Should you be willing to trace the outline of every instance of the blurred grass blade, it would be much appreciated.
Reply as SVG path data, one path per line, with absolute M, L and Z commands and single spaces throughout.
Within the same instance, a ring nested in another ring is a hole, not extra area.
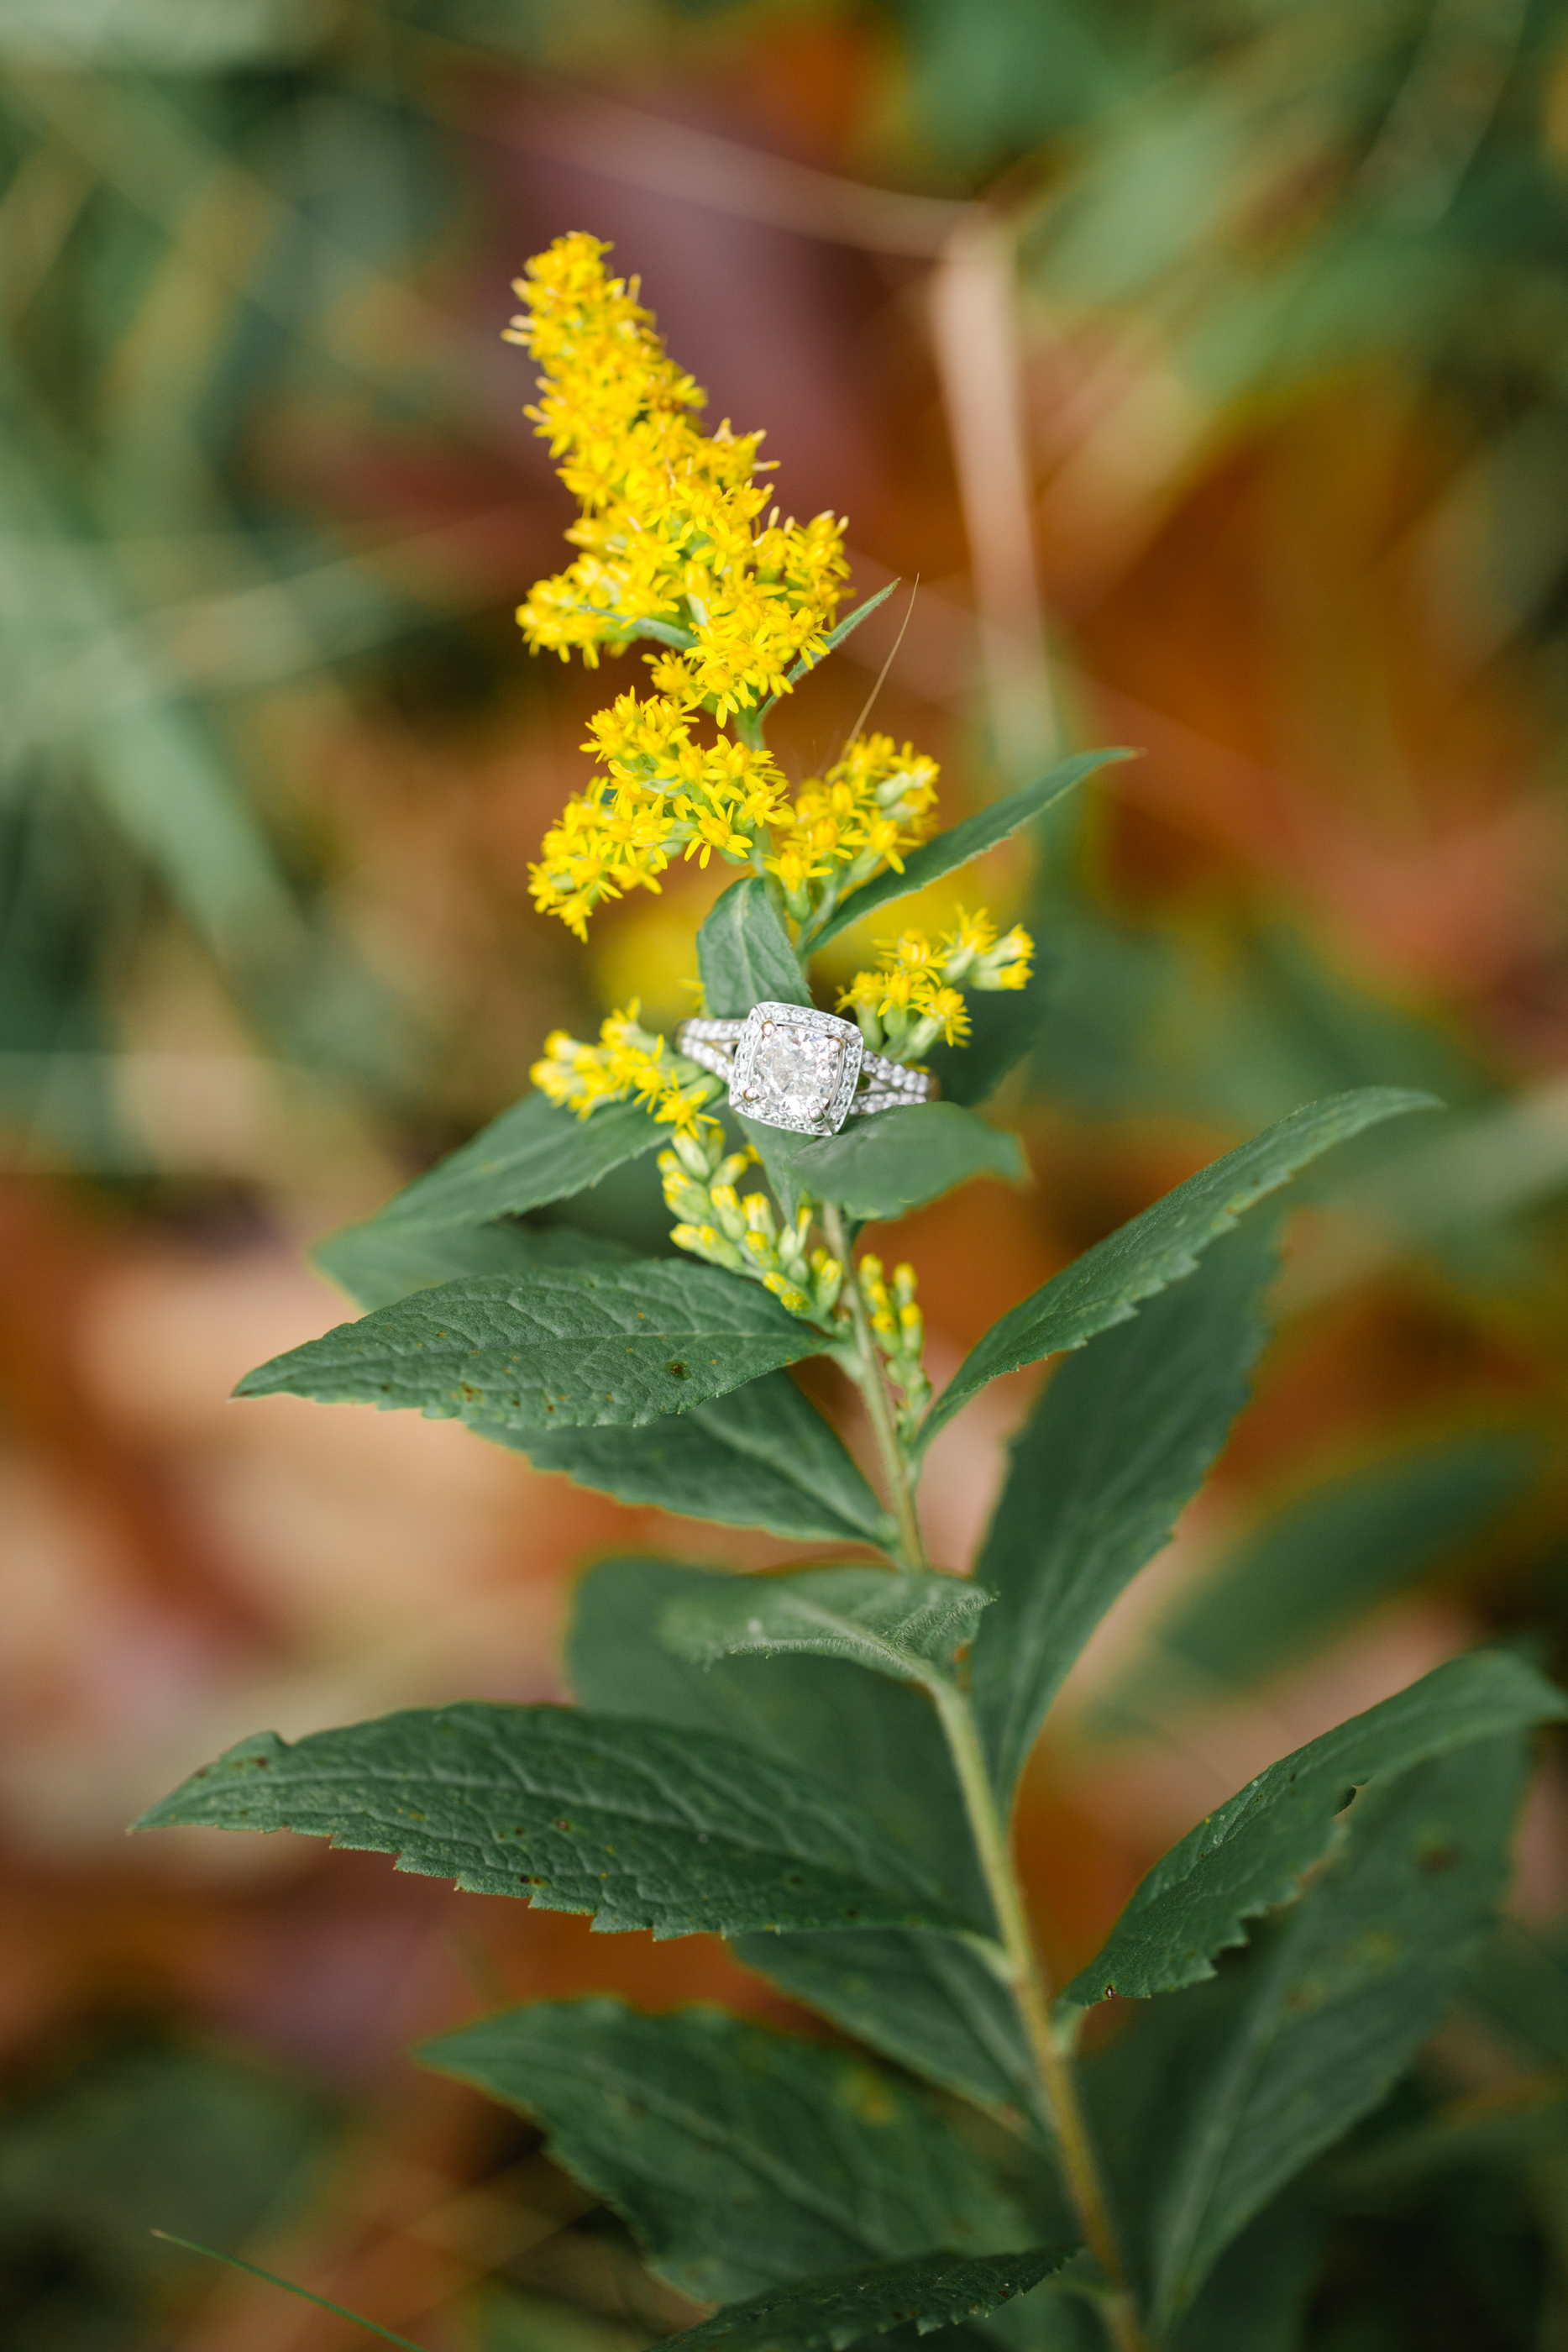
M 156 2228 L 150 2233 L 156 2239 L 223 2263 L 312 2304 L 382 2339 L 403 2347 L 403 2352 L 427 2352 L 425 2348 L 333 2301 L 250 2262 Z

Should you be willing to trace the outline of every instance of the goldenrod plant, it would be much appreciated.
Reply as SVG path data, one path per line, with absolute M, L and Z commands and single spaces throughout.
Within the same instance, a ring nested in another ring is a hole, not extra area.
M 857 1249 L 862 1232 L 981 1174 L 1023 1175 L 1021 1147 L 977 1107 L 1034 1033 L 1030 940 L 973 912 L 940 939 L 896 929 L 832 1010 L 818 1002 L 812 951 L 1007 837 L 1114 753 L 1084 753 L 944 831 L 930 759 L 872 734 L 793 791 L 766 749 L 768 714 L 845 635 L 841 524 L 782 518 L 753 433 L 700 430 L 703 399 L 596 238 L 571 235 L 528 266 L 517 334 L 543 371 L 536 417 L 581 507 L 575 562 L 521 607 L 530 645 L 590 662 L 647 640 L 650 677 L 592 722 L 593 771 L 543 845 L 538 902 L 581 935 L 598 906 L 691 857 L 737 869 L 696 938 L 705 1001 L 671 1038 L 617 1011 L 594 1044 L 551 1036 L 524 1099 L 320 1255 L 366 1313 L 251 1372 L 240 1392 L 355 1401 L 453 1419 L 595 1489 L 824 1548 L 803 1564 L 743 1576 L 658 1557 L 602 1560 L 579 1582 L 565 1657 L 574 1706 L 453 1702 L 286 1742 L 263 1732 L 203 1769 L 143 1820 L 325 1836 L 471 1889 L 590 1916 L 601 1931 L 727 1937 L 737 1957 L 836 2031 L 814 2040 L 702 2007 L 651 2017 L 606 1997 L 526 2005 L 448 2032 L 423 2058 L 538 2120 L 557 2159 L 624 2221 L 653 2272 L 709 2313 L 673 2342 L 792 2352 L 952 2326 L 1015 2352 L 1280 2345 L 1279 2296 L 1306 2274 L 1329 2190 L 1321 2160 L 1381 2104 L 1453 2002 L 1504 1897 L 1532 1728 L 1568 1708 L 1529 1663 L 1500 1650 L 1459 1657 L 1272 1766 L 1192 1830 L 1149 1873 L 1096 1956 L 1064 1985 L 1048 1981 L 1011 1847 L 1019 1779 L 1066 1675 L 1107 1611 L 1163 1545 L 1224 1443 L 1265 1338 L 1283 1185 L 1308 1162 L 1376 1122 L 1433 1108 L 1425 1095 L 1372 1087 L 1302 1106 L 1177 1187 L 1007 1311 L 934 1396 L 913 1268 Z M 1004 1488 L 973 1563 L 928 1558 L 917 1491 L 932 1439 L 997 1377 L 1063 1356 L 1013 1440 Z M 569 1205 L 615 1168 L 655 1154 L 673 1220 L 670 1254 L 651 1257 L 573 1221 Z M 829 1355 L 859 1388 L 880 1468 L 875 1486 L 788 1368 Z M 978 990 L 1004 1018 L 966 1077 L 969 999 Z M 1113 1995 L 1128 2011 L 1117 2034 L 1082 2032 Z M 921 1060 L 942 1039 L 952 1050 L 942 1099 Z

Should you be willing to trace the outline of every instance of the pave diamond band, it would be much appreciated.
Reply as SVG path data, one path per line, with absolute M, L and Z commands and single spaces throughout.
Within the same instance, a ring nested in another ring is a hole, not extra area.
M 856 1024 L 809 1007 L 766 1001 L 740 1020 L 692 1016 L 677 1030 L 677 1051 L 728 1081 L 731 1108 L 756 1121 L 820 1137 L 836 1132 L 847 1118 L 928 1099 L 936 1092 L 932 1076 L 866 1050 Z

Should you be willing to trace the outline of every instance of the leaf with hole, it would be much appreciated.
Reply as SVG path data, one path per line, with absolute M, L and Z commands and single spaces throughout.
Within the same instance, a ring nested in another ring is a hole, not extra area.
M 465 1891 L 513 1895 L 546 1909 L 590 1914 L 601 1932 L 650 1928 L 655 1936 L 910 1924 L 960 1929 L 967 1923 L 931 1892 L 928 1877 L 867 1816 L 824 1784 L 720 1735 L 564 1708 L 466 1702 L 442 1708 L 410 1710 L 287 1744 L 269 1733 L 245 1741 L 194 1775 L 135 1824 L 140 1829 L 188 1825 L 328 1836 L 336 1847 L 394 1853 L 402 1870 L 452 1879 Z

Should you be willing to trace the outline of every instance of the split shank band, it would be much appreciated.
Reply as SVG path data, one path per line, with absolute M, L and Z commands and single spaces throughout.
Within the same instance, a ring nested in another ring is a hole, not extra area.
M 932 1076 L 866 1050 L 857 1024 L 809 1007 L 770 1002 L 755 1005 L 744 1019 L 693 1017 L 682 1024 L 674 1042 L 682 1055 L 727 1080 L 731 1108 L 751 1120 L 821 1137 L 838 1131 L 846 1119 L 931 1099 L 938 1090 Z

